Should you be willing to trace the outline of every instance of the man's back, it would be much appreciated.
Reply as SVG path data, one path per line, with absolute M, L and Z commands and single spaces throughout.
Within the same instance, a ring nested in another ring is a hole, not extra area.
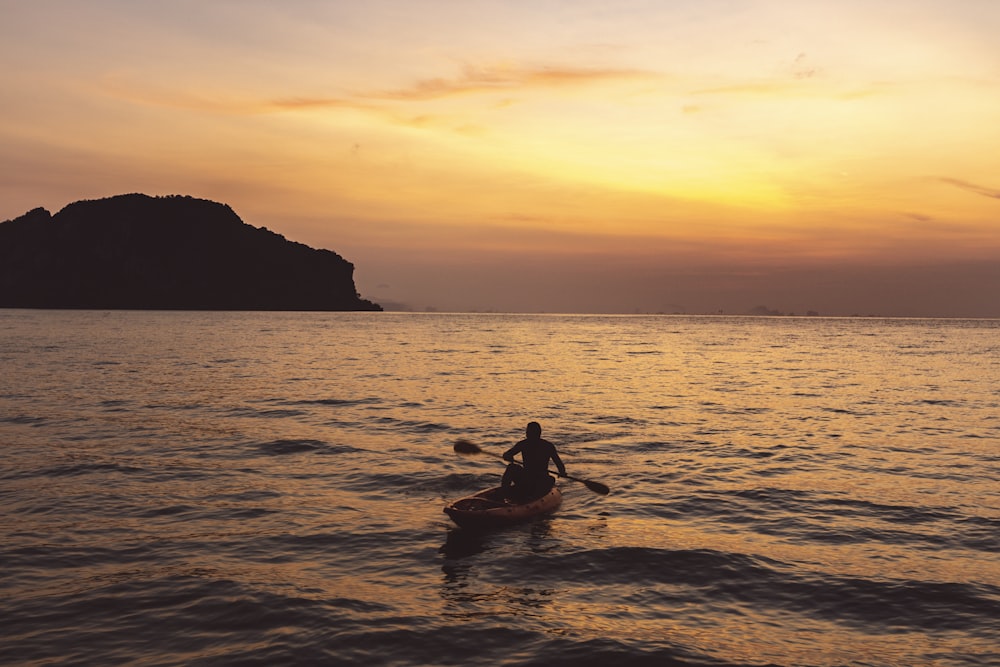
M 520 441 L 502 455 L 504 459 L 511 462 L 502 479 L 502 486 L 506 493 L 510 493 L 511 487 L 516 485 L 516 497 L 533 497 L 547 492 L 555 482 L 548 472 L 548 465 L 550 460 L 554 462 L 560 475 L 566 475 L 565 468 L 553 444 L 541 438 L 541 426 L 536 422 L 530 422 L 526 429 L 526 438 Z M 513 461 L 518 452 L 522 455 L 523 468 Z
M 539 477 L 547 474 L 549 461 L 558 457 L 554 445 L 548 441 L 541 438 L 523 440 L 516 445 L 515 449 L 520 448 L 526 472 L 533 477 Z

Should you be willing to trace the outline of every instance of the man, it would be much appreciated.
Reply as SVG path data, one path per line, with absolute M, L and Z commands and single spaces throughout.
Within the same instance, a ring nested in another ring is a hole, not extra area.
M 522 502 L 541 497 L 551 489 L 555 480 L 548 474 L 548 466 L 550 459 L 556 466 L 561 477 L 566 475 L 565 467 L 552 443 L 541 438 L 542 427 L 536 422 L 530 422 L 526 428 L 526 438 L 516 444 L 502 455 L 504 459 L 510 462 L 502 478 L 502 487 L 506 498 Z M 524 466 L 514 462 L 514 458 L 520 452 Z

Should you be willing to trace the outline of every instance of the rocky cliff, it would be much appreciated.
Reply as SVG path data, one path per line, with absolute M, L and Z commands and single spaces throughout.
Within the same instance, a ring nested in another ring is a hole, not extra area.
M 152 197 L 136 193 L 97 200 L 75 202 L 53 215 L 41 207 L 0 225 L 0 307 L 118 309 L 266 310 L 381 310 L 380 306 L 358 296 L 353 279 L 354 265 L 332 251 L 316 249 L 287 240 L 279 234 L 244 223 L 228 205 L 184 196 Z

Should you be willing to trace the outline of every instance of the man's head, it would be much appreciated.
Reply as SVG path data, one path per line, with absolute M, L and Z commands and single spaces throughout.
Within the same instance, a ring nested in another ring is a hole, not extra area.
M 541 437 L 542 429 L 539 423 L 534 421 L 527 424 L 526 430 L 526 434 L 529 439 L 537 439 Z

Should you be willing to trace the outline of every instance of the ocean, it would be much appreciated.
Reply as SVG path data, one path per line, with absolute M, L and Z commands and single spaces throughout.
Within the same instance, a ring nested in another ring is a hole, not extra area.
M 1000 321 L 841 318 L 359 313 L 0 311 L 0 665 L 906 665 L 1000 665 Z M 460 529 L 441 511 L 446 502 L 496 484 L 504 467 L 497 455 L 518 440 L 531 420 L 539 421 L 572 475 L 609 485 L 607 497 L 562 479 L 563 505 L 550 516 L 492 532 Z M 485 454 L 460 457 L 452 448 L 458 439 L 477 443 Z

